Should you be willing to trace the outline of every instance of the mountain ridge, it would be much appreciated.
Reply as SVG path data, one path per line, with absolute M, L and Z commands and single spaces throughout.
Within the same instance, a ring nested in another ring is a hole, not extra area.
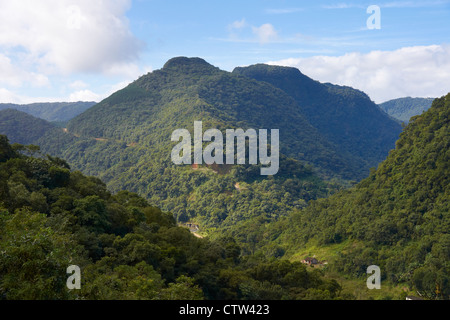
M 252 221 L 255 217 L 263 221 L 274 221 L 292 210 L 305 207 L 310 200 L 329 195 L 351 180 L 358 180 L 367 175 L 369 170 L 366 162 L 331 142 L 308 122 L 295 98 L 276 86 L 247 76 L 221 70 L 198 58 L 177 57 L 168 61 L 163 68 L 144 75 L 71 120 L 68 124 L 66 133 L 60 132 L 54 136 L 47 136 L 39 141 L 42 151 L 66 159 L 72 168 L 98 177 L 104 181 L 113 193 L 125 189 L 138 193 L 163 210 L 170 212 L 181 222 L 193 220 L 202 226 L 204 230 L 214 231 L 217 227 L 232 229 L 234 225 Z M 280 166 L 278 175 L 263 178 L 259 174 L 259 166 L 245 165 L 227 166 L 202 166 L 198 168 L 174 165 L 170 159 L 171 150 L 174 145 L 170 137 L 174 130 L 184 128 L 192 133 L 193 123 L 199 120 L 203 121 L 203 128 L 216 128 L 223 132 L 227 129 L 280 129 Z M 320 85 L 322 91 L 330 88 Z M 236 184 L 243 186 L 237 190 Z
M 35 117 L 43 119 L 52 122 L 64 122 L 69 120 L 96 104 L 96 102 L 86 101 L 80 101 L 76 102 L 44 102 L 40 103 L 20 104 L 4 103 L 0 103 L 0 110 L 9 108 L 18 110 L 29 114 Z
M 450 93 L 440 98 L 435 99 L 430 109 L 422 114 L 412 118 L 396 143 L 396 147 L 370 176 L 351 188 L 337 193 L 325 199 L 313 201 L 303 210 L 293 214 L 274 228 L 279 236 L 278 240 L 291 255 L 300 250 L 306 251 L 310 248 L 328 248 L 339 245 L 340 251 L 324 258 L 331 258 L 329 264 L 333 266 L 333 270 L 358 277 L 364 276 L 369 265 L 378 265 L 383 273 L 383 278 L 392 283 L 410 286 L 429 299 L 449 299 L 450 295 L 448 261 L 450 261 L 449 247 L 450 239 L 448 232 L 450 225 L 449 189 L 450 133 L 449 127 L 450 109 Z
M 398 120 L 404 123 L 408 123 L 411 117 L 418 115 L 422 113 L 430 108 L 434 98 L 419 98 L 405 97 L 387 101 L 379 104 L 380 108 L 393 117 Z
M 307 120 L 323 134 L 327 139 L 336 144 L 339 148 L 348 152 L 359 159 L 359 161 L 366 162 L 365 166 L 366 170 L 376 165 L 385 158 L 390 150 L 394 148 L 397 139 L 402 129 L 400 124 L 390 118 L 371 100 L 367 94 L 359 90 L 346 86 L 340 86 L 328 83 L 323 84 L 308 77 L 295 68 L 260 64 L 251 66 L 234 68 L 233 73 L 244 75 L 258 80 L 267 82 L 281 89 L 296 100 Z

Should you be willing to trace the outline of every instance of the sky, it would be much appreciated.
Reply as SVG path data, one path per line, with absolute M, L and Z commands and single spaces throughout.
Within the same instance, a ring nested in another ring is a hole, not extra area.
M 162 68 L 167 60 L 176 56 L 199 57 L 224 70 L 231 71 L 236 67 L 262 63 L 296 67 L 304 74 L 318 81 L 350 86 L 363 91 L 377 103 L 400 97 L 440 97 L 450 91 L 450 0 L 384 0 L 360 1 L 226 0 L 133 0 L 0 0 L 0 103 L 20 103 L 67 101 L 100 101 L 144 74 Z

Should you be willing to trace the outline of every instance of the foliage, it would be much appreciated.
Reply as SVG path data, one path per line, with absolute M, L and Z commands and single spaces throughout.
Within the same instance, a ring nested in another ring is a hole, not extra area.
M 259 257 L 246 258 L 242 256 L 240 247 L 231 237 L 214 240 L 200 239 L 191 234 L 188 229 L 178 226 L 172 214 L 163 212 L 136 194 L 126 191 L 121 191 L 113 195 L 107 190 L 105 184 L 97 178 L 85 176 L 77 171 L 69 171 L 66 161 L 53 157 L 32 157 L 20 152 L 35 147 L 10 146 L 5 136 L 0 136 L 0 225 L 0 299 L 22 300 L 53 299 L 104 299 L 115 300 L 162 299 L 184 299 L 188 300 L 207 299 L 295 299 L 305 297 L 313 290 L 323 298 L 339 298 L 339 287 L 319 274 L 306 272 L 304 266 L 286 261 L 274 261 Z M 81 269 L 81 290 L 69 290 L 66 286 L 67 277 L 66 268 L 70 265 L 78 265 Z M 293 281 L 299 275 L 302 280 Z
M 113 193 L 125 189 L 139 194 L 163 210 L 172 212 L 179 222 L 194 221 L 201 224 L 204 229 L 212 230 L 220 226 L 226 227 L 261 216 L 268 217 L 266 223 L 273 221 L 293 210 L 304 207 L 309 200 L 327 196 L 337 189 L 340 181 L 361 177 L 362 172 L 360 163 L 343 154 L 306 121 L 294 100 L 280 90 L 268 84 L 223 71 L 198 58 L 173 58 L 161 69 L 145 75 L 70 121 L 67 133 L 46 135 L 37 142 L 44 152 L 64 158 L 76 170 L 101 178 Z M 194 120 L 202 120 L 204 129 L 217 128 L 223 132 L 231 128 L 280 129 L 281 154 L 279 173 L 274 177 L 260 177 L 258 166 L 213 166 L 201 165 L 197 168 L 174 165 L 170 158 L 171 150 L 175 144 L 169 140 L 174 129 L 186 128 L 192 132 Z
M 404 98 L 400 98 L 387 101 L 378 105 L 383 110 L 388 114 L 396 119 L 405 123 L 408 123 L 411 117 L 419 115 L 430 108 L 434 98 L 415 98 L 408 97 Z
M 35 103 L 22 105 L 5 103 L 0 103 L 0 110 L 9 109 L 14 109 L 44 120 L 54 122 L 54 121 L 59 122 L 67 121 L 71 119 L 80 114 L 95 104 L 95 102 L 65 102 L 43 103 Z
M 233 74 L 238 74 L 269 83 L 285 92 L 296 101 L 302 113 L 311 125 L 318 129 L 320 133 L 333 143 L 344 153 L 349 154 L 349 158 L 357 162 L 360 166 L 352 165 L 356 169 L 363 173 L 357 177 L 363 178 L 367 176 L 370 168 L 378 165 L 387 155 L 390 150 L 395 147 L 395 142 L 402 129 L 400 125 L 385 115 L 365 93 L 350 87 L 333 85 L 328 83 L 323 84 L 304 75 L 296 68 L 258 64 L 247 67 L 238 67 L 233 70 Z
M 47 133 L 56 130 L 53 125 L 44 120 L 35 118 L 34 117 L 23 112 L 12 109 L 7 109 L 0 111 L 0 134 L 4 134 L 8 135 L 9 139 L 14 142 L 24 144 L 30 144 L 34 143 Z
M 312 201 L 306 209 L 297 212 L 280 222 L 276 229 L 284 229 L 278 236 L 277 244 L 290 255 L 298 248 L 314 244 L 320 246 L 351 240 L 350 244 L 331 265 L 337 270 L 347 275 L 362 276 L 370 264 L 380 265 L 384 279 L 397 283 L 408 283 L 424 296 L 435 299 L 450 299 L 449 282 L 450 238 L 448 232 L 450 228 L 449 204 L 450 194 L 449 184 L 450 138 L 449 122 L 450 114 L 450 94 L 434 101 L 432 107 L 422 115 L 414 117 L 401 135 L 395 150 L 391 152 L 385 161 L 365 179 L 351 189 L 342 191 L 325 199 Z

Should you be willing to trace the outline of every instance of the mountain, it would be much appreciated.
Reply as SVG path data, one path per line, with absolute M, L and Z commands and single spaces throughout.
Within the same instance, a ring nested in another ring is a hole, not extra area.
M 35 117 L 24 112 L 13 109 L 0 110 L 0 134 L 6 135 L 11 142 L 27 145 L 32 144 L 38 146 L 45 143 L 47 146 L 45 152 L 47 153 L 56 155 L 62 148 L 75 142 L 76 137 L 65 133 L 63 128 L 59 128 L 54 124 L 42 119 Z
M 179 128 L 192 128 L 194 120 L 201 120 L 208 125 L 223 130 L 229 128 L 281 129 L 280 136 L 282 152 L 286 155 L 315 166 L 322 174 L 329 176 L 338 176 L 344 179 L 358 179 L 366 174 L 362 172 L 360 163 L 341 151 L 323 137 L 319 131 L 308 123 L 295 102 L 283 92 L 272 86 L 220 70 L 199 58 L 188 58 L 180 57 L 169 60 L 162 69 L 143 76 L 124 89 L 117 92 L 86 112 L 75 118 L 68 125 L 69 131 L 83 136 L 120 140 L 130 144 L 139 142 L 140 138 L 147 139 L 156 133 L 149 129 L 158 128 L 160 135 L 154 139 L 161 140 L 161 133 L 166 133 L 163 142 L 167 142 L 172 131 Z
M 80 114 L 94 105 L 95 105 L 95 102 L 84 102 L 81 101 L 77 102 L 64 102 L 46 103 L 18 104 L 12 104 L 0 103 L 0 110 L 6 109 L 10 108 L 11 109 L 19 110 L 39 118 L 52 122 L 64 122 L 69 120 Z
M 434 98 L 418 98 L 404 97 L 406 98 L 401 98 L 390 100 L 380 104 L 379 105 L 380 108 L 393 117 L 405 123 L 408 123 L 411 117 L 418 115 L 430 108 Z
M 310 250 L 325 253 L 317 259 L 327 259 L 329 268 L 354 277 L 365 277 L 366 270 L 369 265 L 378 265 L 382 271 L 382 280 L 411 287 L 421 295 L 430 299 L 450 299 L 450 272 L 449 268 L 450 254 L 450 237 L 448 233 L 450 226 L 450 152 L 450 94 L 435 100 L 429 110 L 418 116 L 413 117 L 400 136 L 395 149 L 368 177 L 352 188 L 338 193 L 327 198 L 311 202 L 307 208 L 292 215 L 274 228 L 273 234 L 278 235 L 278 243 L 290 256 Z M 265 237 L 274 240 L 269 231 Z
M 163 210 L 173 213 L 180 222 L 195 222 L 201 225 L 202 230 L 214 232 L 218 227 L 225 229 L 258 218 L 260 223 L 273 221 L 294 209 L 304 207 L 309 200 L 324 197 L 342 187 L 336 181 L 330 182 L 323 179 L 356 180 L 366 174 L 361 162 L 328 141 L 318 130 L 308 123 L 295 100 L 283 91 L 267 83 L 221 70 L 198 58 L 179 57 L 169 60 L 163 68 L 143 76 L 68 122 L 66 136 L 72 139 L 63 145 L 50 137 L 41 140 L 42 150 L 66 159 L 73 169 L 101 178 L 113 193 L 125 189 L 138 193 Z M 203 129 L 216 128 L 225 133 L 227 129 L 280 129 L 280 164 L 278 173 L 273 176 L 260 176 L 260 165 L 175 165 L 171 160 L 171 150 L 177 144 L 171 141 L 172 132 L 177 129 L 188 129 L 192 135 L 194 123 L 197 119 L 203 121 Z
M 0 110 L 0 134 L 7 135 L 11 142 L 23 144 L 32 144 L 38 141 L 42 137 L 49 133 L 57 130 L 55 126 L 45 120 L 34 117 L 24 112 L 13 109 Z
M 191 234 L 187 228 L 177 226 L 173 216 L 151 205 L 138 195 L 125 191 L 112 195 L 98 178 L 83 176 L 80 172 L 71 172 L 63 159 L 25 156 L 23 146 L 10 145 L 6 136 L 0 136 L 0 300 L 200 300 L 205 299 L 242 300 L 323 299 L 339 298 L 340 286 L 336 281 L 327 279 L 321 274 L 309 271 L 300 263 L 268 260 L 263 257 L 253 257 L 249 260 L 240 256 L 240 248 L 233 239 L 225 238 L 215 241 L 200 239 Z M 68 290 L 69 284 L 76 284 L 76 269 L 81 280 L 79 290 Z M 70 276 L 69 267 L 75 270 Z
M 267 82 L 284 91 L 296 101 L 300 107 L 300 111 L 315 128 L 330 141 L 359 161 L 368 174 L 370 167 L 375 167 L 387 156 L 389 151 L 394 148 L 397 139 L 402 129 L 400 125 L 388 117 L 364 92 L 348 87 L 335 85 L 327 83 L 323 84 L 308 77 L 295 68 L 259 64 L 246 67 L 236 67 L 232 73 L 250 77 L 259 81 Z

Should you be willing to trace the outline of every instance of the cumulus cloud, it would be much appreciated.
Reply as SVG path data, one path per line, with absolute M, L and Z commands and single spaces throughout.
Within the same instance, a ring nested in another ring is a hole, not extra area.
M 25 94 L 15 92 L 8 89 L 0 87 L 0 103 L 8 103 L 25 104 L 37 102 L 59 102 L 66 101 L 70 102 L 85 101 L 92 101 L 99 102 L 119 90 L 122 89 L 132 82 L 132 80 L 126 80 L 104 86 L 101 88 L 94 91 L 90 89 L 88 84 L 80 80 L 76 80 L 67 86 L 72 90 L 67 93 L 63 93 L 59 96 L 51 95 L 53 96 L 46 96 L 32 97 Z
M 227 28 L 229 32 L 229 38 L 221 40 L 236 42 L 242 42 L 266 44 L 279 40 L 279 36 L 273 25 L 269 23 L 266 23 L 258 27 L 250 24 L 244 19 L 240 20 L 237 20 L 228 25 Z
M 2 8 L 0 12 L 0 47 L 5 48 L 12 54 L 21 53 L 23 61 L 30 62 L 38 66 L 39 73 L 49 73 L 66 74 L 74 72 L 102 72 L 106 73 L 112 68 L 118 68 L 122 65 L 136 60 L 142 46 L 141 42 L 130 32 L 125 14 L 130 5 L 130 0 L 102 1 L 95 1 L 81 0 L 76 2 L 69 0 L 49 0 L 45 1 L 18 0 L 14 1 L 2 1 Z
M 101 96 L 89 90 L 81 90 L 74 92 L 69 95 L 69 102 L 88 101 L 93 101 L 97 102 L 101 100 Z
M 259 27 L 252 27 L 253 34 L 254 33 L 257 37 L 259 42 L 263 44 L 268 43 L 274 41 L 278 39 L 278 35 L 276 30 L 275 29 L 272 24 L 268 23 L 264 24 Z
M 55 97 L 35 97 L 37 96 L 32 97 L 14 92 L 5 88 L 0 88 L 0 103 L 5 103 L 24 104 L 28 104 L 38 102 L 56 102 L 67 101 L 67 99 L 63 99 Z
M 367 53 L 354 52 L 339 56 L 316 56 L 304 58 L 293 58 L 269 62 L 269 64 L 297 67 L 303 73 L 318 81 L 350 86 L 364 91 L 377 103 L 396 98 L 408 96 L 419 97 L 438 97 L 450 92 L 450 45 L 432 45 L 430 46 L 421 46 L 407 47 L 392 51 L 374 51 Z
M 0 102 L 5 101 L 12 103 L 19 103 L 17 104 L 23 103 L 23 100 L 18 96 L 16 94 L 5 88 L 0 88 Z
M 14 87 L 20 87 L 24 82 L 28 83 L 33 87 L 43 87 L 49 85 L 49 80 L 46 75 L 34 72 L 27 71 L 21 68 L 19 68 L 12 62 L 10 58 L 0 53 L 0 85 L 6 85 Z
M 76 80 L 69 84 L 69 87 L 75 89 L 80 89 L 88 87 L 88 84 L 83 81 L 80 80 Z
M 243 28 L 247 26 L 247 23 L 245 19 L 241 19 L 243 20 L 237 20 L 230 24 L 229 23 L 228 29 L 231 31 L 238 29 L 238 30 Z

